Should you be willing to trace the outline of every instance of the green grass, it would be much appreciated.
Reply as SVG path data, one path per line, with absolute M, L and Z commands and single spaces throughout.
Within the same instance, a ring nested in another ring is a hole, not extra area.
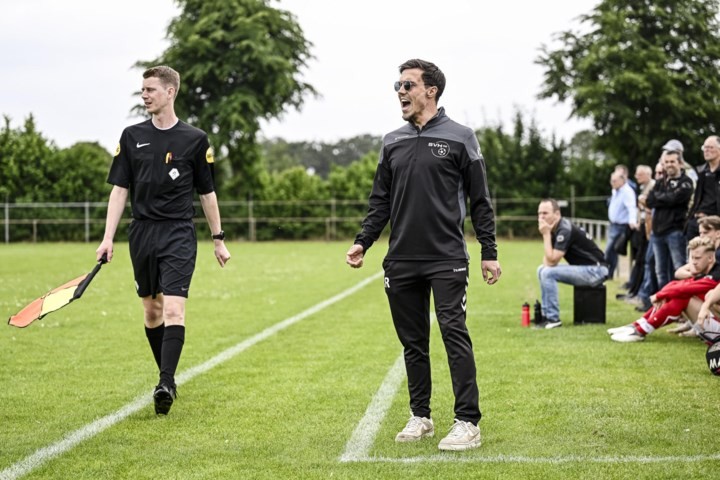
M 496 286 L 483 285 L 478 263 L 479 247 L 473 246 L 467 322 L 474 342 L 481 398 L 483 447 L 473 451 L 441 456 L 436 445 L 452 423 L 452 394 L 445 353 L 436 325 L 432 331 L 433 403 L 436 437 L 417 444 L 395 444 L 392 438 L 408 417 L 406 384 L 401 384 L 370 450 L 370 461 L 341 463 L 339 457 L 401 349 L 391 322 L 381 280 L 279 332 L 179 387 L 180 396 L 168 417 L 156 418 L 151 405 L 30 472 L 26 478 L 78 479 L 117 478 L 320 478 L 540 478 L 714 478 L 720 461 L 704 458 L 718 453 L 715 426 L 720 424 L 717 402 L 718 380 L 707 371 L 703 343 L 658 332 L 641 344 L 614 344 L 604 330 L 636 319 L 633 308 L 614 299 L 618 282 L 608 283 L 608 325 L 572 326 L 572 289 L 561 287 L 563 329 L 538 331 L 520 328 L 520 305 L 539 296 L 535 271 L 542 254 L 540 242 L 500 241 L 503 278 Z M 5 326 L 0 332 L 0 471 L 149 392 L 157 380 L 154 364 L 143 330 L 141 305 L 134 292 L 126 245 L 120 244 L 113 263 L 104 267 L 83 298 L 23 330 Z M 187 337 L 179 373 L 341 292 L 379 271 L 385 245 L 379 244 L 369 252 L 364 269 L 352 270 L 343 263 L 348 243 L 231 243 L 232 259 L 225 270 L 216 266 L 209 243 L 202 244 L 187 310 Z M 6 319 L 34 297 L 93 267 L 95 245 L 80 244 L 0 245 L 0 314 Z M 645 461 L 627 461 L 627 457 L 643 457 Z

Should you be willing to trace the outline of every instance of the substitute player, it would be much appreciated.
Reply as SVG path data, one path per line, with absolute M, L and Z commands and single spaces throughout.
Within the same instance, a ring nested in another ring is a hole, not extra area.
M 441 450 L 462 450 L 478 447 L 482 440 L 477 424 L 481 417 L 474 356 L 470 336 L 466 326 L 466 301 L 469 260 L 463 230 L 468 199 L 471 219 L 478 240 L 482 246 L 481 270 L 486 282 L 493 285 L 500 279 L 501 271 L 497 258 L 494 216 L 487 185 L 484 161 L 474 131 L 453 121 L 436 105 L 445 88 L 445 76 L 437 66 L 429 62 L 415 59 L 400 65 L 400 79 L 394 85 L 406 125 L 385 136 L 369 200 L 369 211 L 352 246 L 347 253 L 346 262 L 355 269 L 362 266 L 364 256 L 390 220 L 391 226 L 388 252 L 383 264 L 385 275 L 384 284 L 396 332 L 403 346 L 410 399 L 411 417 L 406 426 L 396 437 L 396 442 L 410 442 L 435 435 L 430 406 L 431 376 L 429 353 L 430 321 L 429 317 L 430 295 L 432 290 L 438 322 L 447 353 L 455 398 L 455 422 L 449 433 L 439 444 Z
M 104 238 L 96 251 L 98 261 L 105 253 L 109 262 L 113 255 L 113 240 L 127 200 L 130 195 L 133 220 L 129 228 L 129 245 L 137 292 L 143 302 L 146 334 L 160 372 L 159 381 L 153 393 L 156 414 L 167 415 L 176 397 L 175 374 L 185 339 L 185 307 L 195 266 L 197 242 L 194 224 L 193 190 L 197 190 L 215 245 L 214 254 L 222 268 L 231 257 L 225 245 L 213 179 L 213 153 L 206 133 L 179 120 L 174 111 L 174 103 L 180 84 L 179 74 L 168 66 L 157 66 L 143 72 L 142 99 L 151 119 L 126 128 L 122 133 L 108 177 L 108 183 L 113 185 L 109 200 Z

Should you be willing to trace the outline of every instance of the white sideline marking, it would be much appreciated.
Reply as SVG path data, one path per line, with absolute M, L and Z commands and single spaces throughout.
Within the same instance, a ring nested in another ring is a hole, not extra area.
M 407 464 L 430 462 L 477 463 L 557 464 L 586 462 L 608 464 L 649 463 L 687 463 L 720 460 L 720 454 L 681 456 L 604 456 L 594 457 L 573 455 L 550 457 L 536 457 L 511 455 L 481 456 L 467 456 L 462 453 L 442 453 L 435 455 L 408 457 L 370 457 L 369 452 L 405 373 L 403 355 L 401 354 L 390 369 L 378 390 L 372 399 L 365 412 L 346 445 L 345 451 L 338 460 L 343 463 L 356 462 Z
M 393 458 L 385 457 L 368 457 L 355 460 L 359 462 L 398 463 L 407 464 L 412 463 L 435 462 L 470 463 L 510 463 L 535 464 L 592 463 L 615 464 L 640 463 L 690 463 L 704 461 L 715 461 L 720 460 L 720 454 L 684 456 L 614 456 L 594 457 L 573 455 L 554 457 L 536 457 L 505 455 L 499 455 L 491 457 L 467 456 L 449 453 L 426 456 Z
M 116 411 L 66 435 L 64 439 L 38 450 L 22 460 L 17 462 L 0 472 L 0 480 L 15 480 L 27 474 L 53 458 L 63 454 L 82 442 L 91 438 L 128 417 L 134 413 L 149 405 L 152 401 L 151 395 L 143 394 L 128 404 Z M 177 386 L 182 384 L 228 360 L 265 339 L 298 322 L 351 295 L 382 276 L 384 272 L 380 271 L 346 290 L 328 299 L 317 304 L 298 314 L 280 322 L 245 340 L 225 350 L 203 363 L 185 371 L 176 378 Z
M 401 354 L 389 371 L 380 387 L 372 399 L 363 417 L 355 429 L 340 460 L 342 462 L 352 462 L 366 460 L 380 426 L 405 374 L 403 354 Z

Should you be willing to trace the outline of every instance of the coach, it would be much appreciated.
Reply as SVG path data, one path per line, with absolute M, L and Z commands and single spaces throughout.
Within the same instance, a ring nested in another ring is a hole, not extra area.
M 395 86 L 405 125 L 385 136 L 369 202 L 369 210 L 353 246 L 347 251 L 346 262 L 352 267 L 361 268 L 364 255 L 390 220 L 391 228 L 388 253 L 383 264 L 385 275 L 384 285 L 397 334 L 403 346 L 410 398 L 411 416 L 406 426 L 396 437 L 396 442 L 410 442 L 433 436 L 434 428 L 430 415 L 431 377 L 429 350 L 430 322 L 430 295 L 432 290 L 437 318 L 447 353 L 455 398 L 455 422 L 449 433 L 439 444 L 441 450 L 461 450 L 478 447 L 481 441 L 477 424 L 481 417 L 474 356 L 470 336 L 466 326 L 466 305 L 469 259 L 463 233 L 467 199 L 473 226 L 482 248 L 481 274 L 490 285 L 500 278 L 501 270 L 497 258 L 494 217 L 486 180 L 485 166 L 475 134 L 472 130 L 451 120 L 437 104 L 445 86 L 445 76 L 435 64 L 421 60 L 409 60 L 400 66 L 400 79 Z

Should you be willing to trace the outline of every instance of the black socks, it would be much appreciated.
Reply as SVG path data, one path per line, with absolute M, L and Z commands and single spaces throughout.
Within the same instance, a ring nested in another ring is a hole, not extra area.
M 180 358 L 184 342 L 185 334 L 185 327 L 181 325 L 173 325 L 164 327 L 164 335 L 162 341 L 162 345 L 160 363 L 160 382 L 169 386 L 175 387 L 174 377 Z
M 164 323 L 159 326 L 160 327 L 152 328 L 145 327 L 145 332 L 158 368 L 159 370 L 161 367 L 161 355 L 163 340 L 165 329 Z

